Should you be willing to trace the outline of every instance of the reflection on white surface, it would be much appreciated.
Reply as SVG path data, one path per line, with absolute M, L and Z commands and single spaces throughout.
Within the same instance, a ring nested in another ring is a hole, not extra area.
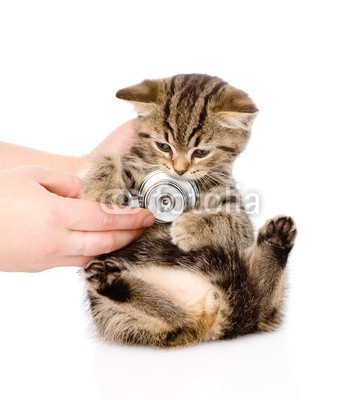
M 241 394 L 245 399 L 252 398 L 298 399 L 297 388 L 290 371 L 288 350 L 284 331 L 274 335 L 255 335 L 237 340 L 205 344 L 185 349 L 160 350 L 126 347 L 117 347 L 98 343 L 95 347 L 95 354 L 96 376 L 98 387 L 98 398 L 110 400 L 120 398 L 143 399 L 170 399 L 174 400 L 191 399 L 198 399 L 239 398 Z

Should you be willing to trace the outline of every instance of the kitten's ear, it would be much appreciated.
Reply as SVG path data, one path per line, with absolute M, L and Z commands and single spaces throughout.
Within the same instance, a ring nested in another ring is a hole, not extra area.
M 135 106 L 136 110 L 139 115 L 147 115 L 152 112 L 155 107 L 157 103 L 160 84 L 160 80 L 144 80 L 144 81 L 136 85 L 131 86 L 120 90 L 116 93 L 116 97 L 130 102 Z
M 214 108 L 214 112 L 216 112 L 219 124 L 225 127 L 233 129 L 239 129 L 250 130 L 252 124 L 258 113 L 258 110 L 255 104 L 246 93 L 233 87 L 228 87 L 226 91 L 222 94 Z

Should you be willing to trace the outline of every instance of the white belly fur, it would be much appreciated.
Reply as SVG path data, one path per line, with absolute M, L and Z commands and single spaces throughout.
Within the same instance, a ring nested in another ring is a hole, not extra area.
M 186 310 L 195 314 L 210 313 L 216 310 L 218 301 L 213 293 L 217 292 L 208 280 L 196 273 L 182 269 L 178 269 L 165 267 L 152 266 L 143 268 L 131 269 L 131 274 L 159 289 L 165 293 L 178 305 Z

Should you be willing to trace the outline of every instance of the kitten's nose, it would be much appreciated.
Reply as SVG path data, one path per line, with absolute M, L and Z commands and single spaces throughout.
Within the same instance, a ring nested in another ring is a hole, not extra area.
M 189 163 L 185 156 L 179 155 L 173 160 L 173 168 L 176 173 L 180 176 L 184 174 L 188 169 Z
M 174 169 L 177 174 L 181 176 L 182 175 L 187 171 L 185 169 L 181 170 Z

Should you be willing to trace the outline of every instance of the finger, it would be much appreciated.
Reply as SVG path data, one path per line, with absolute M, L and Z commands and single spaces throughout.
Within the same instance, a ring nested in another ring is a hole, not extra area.
M 134 240 L 139 238 L 143 232 L 142 230 L 126 230 L 122 231 L 100 232 L 86 232 L 72 231 L 69 240 L 71 244 L 71 249 L 68 249 L 67 253 L 73 254 L 75 256 L 82 256 L 90 257 L 108 253 L 123 247 L 129 244 Z
M 154 223 L 155 218 L 151 212 L 145 209 L 104 204 L 93 201 L 80 199 L 62 199 L 61 204 L 63 215 L 65 215 L 68 229 L 75 231 L 99 231 L 126 230 L 137 229 L 149 226 Z
M 83 267 L 92 260 L 92 257 L 80 256 L 68 256 L 64 261 L 62 266 L 66 266 Z
M 39 184 L 49 191 L 60 196 L 66 197 L 70 197 L 74 198 L 79 196 L 81 188 L 81 180 L 77 177 L 69 174 L 47 169 L 34 167 L 30 167 L 29 172 L 36 180 Z
M 114 148 L 117 155 L 121 155 L 125 154 L 133 145 L 137 137 L 137 133 L 136 120 L 130 120 L 125 123 L 117 128 L 100 143 L 93 151 L 94 154 L 113 153 Z
M 93 257 L 77 256 L 67 256 L 63 257 L 50 268 L 59 267 L 82 267 L 86 265 L 92 258 Z

